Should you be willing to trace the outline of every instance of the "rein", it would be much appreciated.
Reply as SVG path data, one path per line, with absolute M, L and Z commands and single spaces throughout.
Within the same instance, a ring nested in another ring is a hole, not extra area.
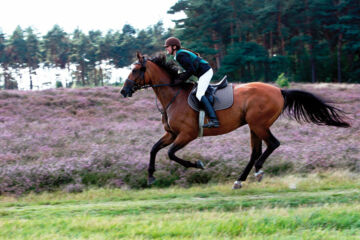
M 152 84 L 151 82 L 148 84 L 147 85 L 145 81 L 146 61 L 148 60 L 144 59 L 144 61 L 140 62 L 141 66 L 141 71 L 142 75 L 141 78 L 142 82 L 140 83 L 138 83 L 133 80 L 128 79 L 125 81 L 128 81 L 132 83 L 133 87 L 132 86 L 132 91 L 134 92 L 141 89 L 146 89 L 150 87 L 154 88 L 168 86 L 172 87 L 175 86 L 179 85 L 181 83 L 172 84 L 174 83 L 156 84 Z M 161 109 L 158 104 L 157 97 L 155 98 L 156 106 L 158 110 L 166 120 L 167 123 L 167 116 L 166 112 L 167 110 L 175 100 L 176 98 L 179 94 L 181 90 L 182 89 L 179 89 L 164 109 Z M 168 124 L 169 128 L 171 127 Z
M 159 106 L 158 107 L 157 96 L 155 100 L 156 101 L 156 105 L 159 112 L 163 115 L 165 114 L 167 110 L 170 106 L 175 100 L 178 95 L 179 95 L 180 91 L 180 88 L 177 92 L 166 107 L 165 108 L 164 110 L 161 110 Z
M 134 86 L 133 89 L 134 90 L 146 89 L 150 87 L 156 87 L 154 88 L 158 87 L 169 86 L 171 87 L 179 85 L 180 84 L 170 84 L 172 83 L 164 84 L 154 84 L 156 85 L 149 84 L 145 84 L 141 85 L 132 80 L 128 79 L 126 81 L 132 82 Z
M 127 81 L 132 82 L 134 86 L 133 88 L 133 92 L 134 91 L 142 89 L 146 89 L 150 87 L 156 88 L 158 87 L 169 86 L 171 87 L 179 85 L 180 84 L 170 84 L 172 83 L 166 84 L 145 84 L 141 85 L 132 80 L 128 79 L 127 80 Z M 164 109 L 164 110 L 161 109 L 158 104 L 157 97 L 155 98 L 156 106 L 159 112 L 163 115 L 165 114 L 167 110 L 174 101 L 179 94 L 181 89 L 179 89 L 173 97 L 168 104 Z M 145 78 L 143 77 L 144 82 L 145 82 Z

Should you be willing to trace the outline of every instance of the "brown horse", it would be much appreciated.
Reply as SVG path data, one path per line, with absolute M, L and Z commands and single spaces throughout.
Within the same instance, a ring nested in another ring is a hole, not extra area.
M 271 85 L 257 82 L 233 86 L 234 102 L 230 108 L 215 112 L 220 122 L 220 127 L 204 129 L 203 136 L 211 136 L 224 134 L 232 131 L 248 123 L 251 134 L 251 146 L 252 150 L 250 161 L 234 185 L 234 189 L 241 188 L 241 181 L 245 181 L 251 169 L 255 165 L 255 175 L 260 182 L 263 175 L 262 167 L 268 156 L 281 144 L 270 131 L 271 126 L 285 109 L 298 121 L 311 122 L 320 125 L 327 125 L 341 127 L 350 127 L 348 123 L 343 120 L 343 112 L 311 93 L 299 90 L 284 90 Z M 134 92 L 142 88 L 152 87 L 163 108 L 162 117 L 165 133 L 162 137 L 152 148 L 150 155 L 150 161 L 148 169 L 148 183 L 152 184 L 155 180 L 154 176 L 156 155 L 159 150 L 171 144 L 168 154 L 169 158 L 187 168 L 191 167 L 203 169 L 204 165 L 201 161 L 191 162 L 179 158 L 174 154 L 198 137 L 198 119 L 199 113 L 193 110 L 187 103 L 187 98 L 193 88 L 193 84 L 175 84 L 174 80 L 178 74 L 173 62 L 167 62 L 164 55 L 151 59 L 147 59 L 139 53 L 137 54 L 138 62 L 134 66 L 120 93 L 125 97 L 131 97 Z M 266 150 L 262 153 L 262 140 L 267 146 Z

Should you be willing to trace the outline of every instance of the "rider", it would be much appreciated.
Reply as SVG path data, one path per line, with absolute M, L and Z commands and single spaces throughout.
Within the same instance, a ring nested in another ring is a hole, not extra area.
M 218 120 L 212 105 L 208 99 L 205 94 L 210 82 L 213 75 L 213 71 L 211 67 L 208 62 L 202 59 L 199 54 L 190 50 L 181 47 L 181 43 L 179 39 L 174 37 L 169 37 L 165 42 L 164 46 L 169 54 L 173 55 L 175 60 L 184 68 L 185 72 L 179 74 L 179 77 L 175 80 L 185 81 L 193 75 L 199 78 L 196 95 L 197 99 L 201 102 L 209 118 L 208 123 L 203 125 L 204 128 L 216 128 L 220 126 L 220 124 Z

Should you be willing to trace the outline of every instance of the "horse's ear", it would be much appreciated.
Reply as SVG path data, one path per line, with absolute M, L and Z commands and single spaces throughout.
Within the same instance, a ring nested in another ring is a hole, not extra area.
M 137 52 L 137 57 L 140 63 L 141 62 L 142 62 L 144 58 L 142 54 L 138 51 Z

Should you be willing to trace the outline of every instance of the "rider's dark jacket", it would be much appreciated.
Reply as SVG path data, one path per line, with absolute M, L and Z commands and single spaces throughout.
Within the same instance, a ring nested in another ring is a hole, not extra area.
M 201 76 L 211 68 L 207 61 L 204 60 L 191 51 L 184 49 L 179 49 L 176 53 L 175 60 L 181 65 L 185 71 L 179 74 L 177 80 L 184 81 L 185 81 L 193 75 L 199 78 Z

